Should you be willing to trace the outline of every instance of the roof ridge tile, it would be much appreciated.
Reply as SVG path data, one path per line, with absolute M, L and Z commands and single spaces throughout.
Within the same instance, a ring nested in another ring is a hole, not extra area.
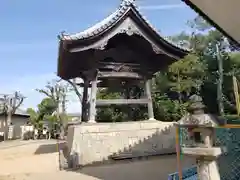
M 126 11 L 127 13 L 127 11 L 132 3 L 128 3 L 129 0 L 123 0 L 119 7 L 112 13 L 104 19 L 100 21 L 94 25 L 88 28 L 81 32 L 71 35 L 64 33 L 62 34 L 61 39 L 64 40 L 77 40 L 86 38 L 90 37 L 94 35 L 96 35 L 95 32 L 96 30 L 100 32 L 99 33 L 111 26 L 113 24 L 121 18 Z
M 159 35 L 161 34 L 150 22 L 147 18 L 148 17 L 144 16 L 139 7 L 136 5 L 135 0 L 122 0 L 122 1 L 119 7 L 112 13 L 104 19 L 100 21 L 94 25 L 78 33 L 72 34 L 72 35 L 64 33 L 63 32 L 61 36 L 59 36 L 61 40 L 79 40 L 89 38 L 99 34 L 109 28 L 114 24 L 121 19 L 122 16 L 132 8 L 137 11 L 140 16 L 151 29 L 160 36 L 167 42 L 172 45 L 186 51 L 188 51 L 190 50 L 186 47 L 182 46 L 178 43 L 173 42 L 172 40 L 167 37 Z

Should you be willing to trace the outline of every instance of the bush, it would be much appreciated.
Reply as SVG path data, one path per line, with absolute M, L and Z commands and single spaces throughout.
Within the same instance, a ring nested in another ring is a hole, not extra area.
M 164 96 L 155 95 L 153 98 L 153 101 L 155 118 L 162 121 L 169 121 L 167 122 L 177 121 L 181 119 L 184 114 L 186 114 L 187 110 L 188 103 L 179 103 L 179 101 L 175 100 L 171 100 L 171 99 L 164 95 Z

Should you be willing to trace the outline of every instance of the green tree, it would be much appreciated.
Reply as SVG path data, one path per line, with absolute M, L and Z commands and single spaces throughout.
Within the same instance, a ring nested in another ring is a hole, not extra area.
M 39 112 L 45 115 L 51 115 L 57 110 L 58 106 L 57 102 L 55 101 L 51 98 L 47 97 L 48 98 L 44 98 L 41 102 L 42 103 L 38 104 L 38 108 Z
M 68 89 L 66 88 L 68 87 L 63 84 L 61 84 L 59 80 L 52 80 L 52 82 L 48 82 L 44 89 L 36 89 L 36 91 L 45 95 L 49 98 L 44 100 L 40 103 L 39 107 L 40 109 L 39 113 L 43 113 L 43 118 L 46 112 L 56 109 L 55 110 L 55 114 L 53 115 L 57 116 L 57 121 L 61 129 L 61 133 L 63 136 L 64 132 L 64 127 L 66 124 L 67 119 L 63 119 L 66 117 L 65 111 L 66 103 L 66 94 Z M 60 106 L 62 103 L 62 112 Z
M 27 112 L 30 116 L 30 120 L 31 124 L 33 124 L 35 128 L 41 128 L 43 123 L 43 118 L 41 117 L 39 112 L 34 110 L 33 108 L 29 108 L 28 107 Z
M 157 93 L 154 93 L 153 96 L 154 114 L 156 119 L 163 121 L 167 121 L 169 122 L 176 121 L 180 120 L 180 119 L 186 112 L 188 104 L 188 102 L 181 103 L 177 100 L 172 100 L 167 94 L 161 95 Z
M 182 101 L 182 94 L 185 93 L 188 97 L 194 88 L 198 94 L 199 93 L 201 85 L 202 85 L 205 77 L 205 70 L 206 68 L 203 62 L 201 62 L 197 55 L 190 54 L 183 59 L 176 62 L 169 66 L 168 71 L 168 75 L 171 82 L 171 90 L 176 92 L 178 93 L 178 97 L 180 104 Z
M 121 108 L 120 107 L 115 105 L 110 105 L 112 106 L 102 107 L 97 109 L 97 116 L 96 118 L 97 122 L 121 122 L 127 119 L 127 114 L 123 112 Z M 97 95 L 97 99 L 117 99 L 121 98 L 121 97 L 120 93 L 112 92 L 105 88 L 101 88 L 103 89 L 99 89 Z
M 16 111 L 22 104 L 24 100 L 25 97 L 19 92 L 15 91 L 14 94 L 4 94 L 1 98 L 1 113 L 5 115 L 5 117 L 6 117 L 4 121 L 5 121 L 5 135 L 4 137 L 6 141 L 8 138 L 8 132 L 9 126 L 12 122 L 12 116 Z

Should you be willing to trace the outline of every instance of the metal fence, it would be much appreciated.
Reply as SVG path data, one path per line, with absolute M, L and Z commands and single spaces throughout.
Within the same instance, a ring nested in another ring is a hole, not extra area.
M 214 145 L 220 147 L 221 147 L 223 153 L 217 160 L 218 165 L 221 178 L 221 180 L 240 180 L 240 128 L 218 128 L 215 132 L 215 141 Z M 197 169 L 196 167 L 192 167 L 186 170 L 183 170 L 182 175 L 182 179 L 185 180 L 197 180 Z M 186 129 L 181 127 L 180 130 L 180 145 L 184 147 L 187 143 L 191 142 L 188 137 Z M 168 178 L 168 180 L 179 180 L 179 175 L 177 171 L 176 173 L 170 174 Z
M 220 174 L 222 180 L 239 180 L 240 178 L 240 128 L 228 128 L 224 129 L 217 129 L 216 132 L 216 140 L 215 145 L 218 146 L 222 147 L 222 151 L 224 152 L 218 159 L 218 163 Z

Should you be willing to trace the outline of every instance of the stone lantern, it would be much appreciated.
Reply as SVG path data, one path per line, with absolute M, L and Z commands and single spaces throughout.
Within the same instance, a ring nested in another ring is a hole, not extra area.
M 185 141 L 188 141 L 183 148 L 182 146 L 182 152 L 184 155 L 191 156 L 196 158 L 198 173 L 198 178 L 201 180 L 209 180 L 213 179 L 216 180 L 220 180 L 220 177 L 216 161 L 216 159 L 221 153 L 221 148 L 212 146 L 214 141 L 213 137 L 216 126 L 219 124 L 217 118 L 214 118 L 214 116 L 204 113 L 205 106 L 202 102 L 202 98 L 196 95 L 195 95 L 190 98 L 189 114 L 180 120 L 178 126 L 184 129 L 188 129 L 187 134 L 190 138 Z

